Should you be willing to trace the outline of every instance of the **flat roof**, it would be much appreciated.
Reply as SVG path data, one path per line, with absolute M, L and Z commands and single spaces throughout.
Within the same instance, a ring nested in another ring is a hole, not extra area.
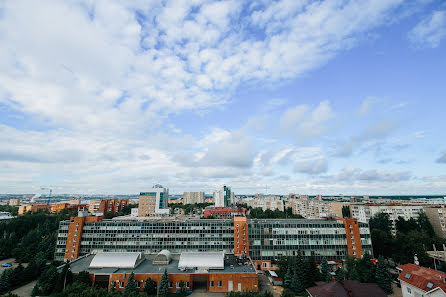
M 182 252 L 180 256 L 178 267 L 181 269 L 185 269 L 197 267 L 197 269 L 224 269 L 224 256 L 225 256 L 224 252 Z
M 89 268 L 134 268 L 137 266 L 138 262 L 142 257 L 142 253 L 138 252 L 102 252 L 95 254 L 89 265 Z
M 70 263 L 71 271 L 74 273 L 78 273 L 82 271 L 88 271 L 89 273 L 98 274 L 130 273 L 133 272 L 136 274 L 163 274 L 165 269 L 166 269 L 169 274 L 182 274 L 225 273 L 257 273 L 254 266 L 249 258 L 245 259 L 248 265 L 240 264 L 239 266 L 238 259 L 234 254 L 224 254 L 224 265 L 223 269 L 215 269 L 211 268 L 204 272 L 202 268 L 196 266 L 192 268 L 184 269 L 179 269 L 180 254 L 172 254 L 172 260 L 167 264 L 153 264 L 152 262 L 156 255 L 154 254 L 146 255 L 142 254 L 143 258 L 141 262 L 134 268 L 120 268 L 116 267 L 102 268 L 94 268 L 89 266 L 95 256 L 94 254 L 90 254 L 75 260 Z

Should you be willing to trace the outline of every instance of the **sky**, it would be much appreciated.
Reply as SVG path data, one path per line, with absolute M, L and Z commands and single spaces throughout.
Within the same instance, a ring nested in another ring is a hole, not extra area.
M 38 1 L 0 0 L 0 193 L 42 193 L 41 187 L 52 187 L 53 193 L 116 194 L 134 194 L 160 183 L 175 193 L 194 190 L 209 193 L 225 184 L 231 186 L 235 194 L 271 193 L 280 194 L 413 195 L 446 194 L 446 2 L 425 0 L 337 0 L 317 1 L 297 0 L 219 1 L 197 0 L 182 1 L 42 0 Z

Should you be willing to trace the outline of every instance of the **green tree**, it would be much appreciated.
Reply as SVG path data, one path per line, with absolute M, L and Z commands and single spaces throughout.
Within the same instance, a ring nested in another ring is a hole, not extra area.
M 427 233 L 428 236 L 432 237 L 436 237 L 435 231 L 426 214 L 424 211 L 420 211 L 419 215 L 417 219 L 417 222 L 419 226 L 420 230 L 421 230 Z
M 168 295 L 169 291 L 169 282 L 168 277 L 167 270 L 165 270 L 163 275 L 161 278 L 158 295 L 164 297 L 165 297 Z
M 36 283 L 32 290 L 31 295 L 33 297 L 40 295 L 40 290 L 38 284 Z
M 181 280 L 180 279 L 179 285 L 180 289 L 180 293 L 184 293 L 186 290 L 186 285 L 185 281 Z
M 42 274 L 38 281 L 41 292 L 44 295 L 50 295 L 54 290 L 59 275 L 57 271 L 55 266 L 49 266 Z
M 63 268 L 61 272 L 62 273 L 59 273 L 58 277 L 54 290 L 56 292 L 62 292 L 68 284 L 69 286 L 73 280 L 73 278 L 72 273 L 70 269 L 70 264 L 68 263 L 66 263 Z
M 381 289 L 383 289 L 386 294 L 391 294 L 393 293 L 392 284 L 392 280 L 390 272 L 387 266 L 384 261 L 384 260 L 383 256 L 379 257 L 376 269 L 376 277 L 375 275 L 376 282 Z
M 344 205 L 343 207 L 342 205 L 342 214 L 343 218 L 349 218 L 351 217 L 351 213 L 350 208 L 348 205 Z
M 375 264 L 370 260 L 372 259 L 370 254 L 366 253 L 361 260 L 357 261 L 357 263 L 356 268 L 359 275 L 359 278 L 360 282 L 367 283 L 373 283 L 375 280 Z
M 305 264 L 303 261 L 300 251 L 298 251 L 296 259 L 295 274 L 296 279 L 295 288 L 296 292 L 301 292 L 305 290 L 305 274 L 306 270 L 305 268 Z
M 370 217 L 369 223 L 370 229 L 378 229 L 383 231 L 391 235 L 392 223 L 388 214 L 380 212 L 380 213 L 375 214 L 371 219 Z
M 315 281 L 316 282 L 321 280 L 321 275 L 316 263 L 314 257 L 310 256 L 305 262 L 305 287 L 307 288 L 315 285 Z
M 153 281 L 149 276 L 146 281 L 144 285 L 144 291 L 147 295 L 151 296 L 152 295 L 156 295 L 157 291 L 157 285 L 155 281 Z
M 130 276 L 124 289 L 124 296 L 127 296 L 133 293 L 137 293 L 138 291 L 138 289 L 135 280 L 133 271 Z
M 295 295 L 295 294 L 292 290 L 288 289 L 284 289 L 282 292 L 281 297 L 294 297 Z
M 335 277 L 337 281 L 344 280 L 345 278 L 344 274 L 344 270 L 342 268 L 338 267 L 337 268 L 335 272 L 336 273 Z
M 329 266 L 326 257 L 323 257 L 321 264 L 321 268 L 322 280 L 326 282 L 331 282 L 332 277 L 331 275 Z
M 291 272 L 291 270 L 289 266 L 288 268 L 284 278 L 284 287 L 286 288 L 290 288 L 293 276 Z
M 88 286 L 91 286 L 91 281 L 90 276 L 88 271 L 80 271 L 74 278 L 74 282 L 77 282 L 82 283 Z

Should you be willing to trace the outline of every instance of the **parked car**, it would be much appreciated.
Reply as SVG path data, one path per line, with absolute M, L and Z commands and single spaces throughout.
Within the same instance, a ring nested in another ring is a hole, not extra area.
M 4 263 L 0 265 L 2 266 L 0 267 L 10 267 L 13 265 L 9 263 Z

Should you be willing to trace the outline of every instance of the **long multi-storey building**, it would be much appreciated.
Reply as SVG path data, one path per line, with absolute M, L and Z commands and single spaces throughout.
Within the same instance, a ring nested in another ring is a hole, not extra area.
M 408 220 L 411 218 L 417 219 L 421 210 L 422 212 L 425 206 L 419 205 L 381 205 L 359 204 L 350 204 L 352 218 L 356 218 L 360 222 L 369 222 L 370 218 L 379 213 L 384 213 L 388 214 L 390 219 L 392 223 L 392 232 L 395 233 L 396 231 L 396 222 L 400 216 L 406 220 Z
M 191 204 L 204 203 L 204 192 L 184 192 L 183 197 L 183 204 Z
M 446 238 L 446 208 L 443 204 L 442 206 L 430 207 L 425 207 L 424 210 L 429 220 L 433 227 L 435 232 L 438 236 L 442 238 Z
M 173 217 L 119 220 L 104 220 L 100 217 L 79 216 L 60 222 L 55 258 L 57 260 L 72 260 L 90 253 L 101 252 L 133 252 L 156 253 L 162 250 L 166 249 L 173 253 L 179 253 L 187 251 L 221 251 L 238 255 L 250 255 L 258 269 L 270 269 L 275 262 L 282 256 L 295 256 L 298 250 L 306 257 L 312 256 L 320 261 L 323 257 L 333 260 L 342 260 L 348 255 L 360 257 L 365 253 L 372 253 L 372 249 L 369 229 L 367 223 L 359 223 L 354 219 L 310 220 L 306 219 L 273 219 L 249 220 L 245 217 L 236 217 L 232 219 L 189 219 Z
M 242 201 L 247 204 L 247 206 L 251 207 L 252 208 L 262 208 L 263 211 L 270 210 L 277 210 L 284 211 L 284 200 L 277 196 L 261 196 L 263 197 L 253 198 L 249 198 Z
M 130 203 L 128 199 L 104 199 L 102 200 L 94 200 L 90 201 L 88 208 L 88 211 L 92 214 L 104 214 L 108 212 L 114 214 L 120 211 L 126 206 Z
M 290 199 L 285 202 L 285 206 L 292 208 L 292 213 L 297 215 L 297 214 L 309 219 L 314 219 L 333 216 L 342 217 L 342 206 L 349 205 L 349 203 L 339 202 L 324 201 L 313 199 Z

